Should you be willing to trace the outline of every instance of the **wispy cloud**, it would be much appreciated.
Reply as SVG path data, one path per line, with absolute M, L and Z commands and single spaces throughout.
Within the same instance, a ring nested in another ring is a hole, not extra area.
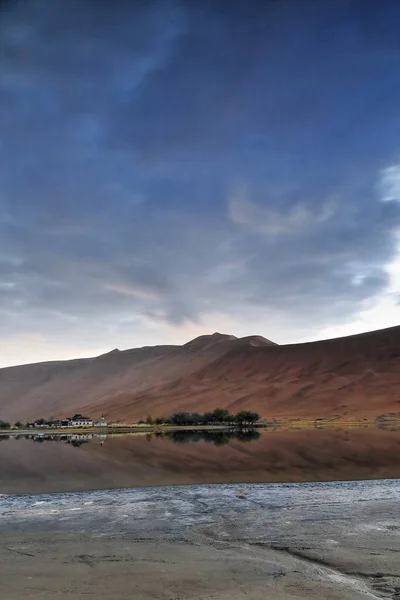
M 381 173 L 381 177 L 379 183 L 379 191 L 381 195 L 381 200 L 385 202 L 400 202 L 400 164 L 394 164 L 396 165 L 391 165 L 383 169 Z
M 292 235 L 301 234 L 319 224 L 327 223 L 335 214 L 336 208 L 333 200 L 323 203 L 319 206 L 313 209 L 304 203 L 300 203 L 288 208 L 283 207 L 281 209 L 268 206 L 268 201 L 262 205 L 254 203 L 248 197 L 248 193 L 241 187 L 233 192 L 228 201 L 229 217 L 232 222 L 237 225 L 242 226 L 252 231 L 268 235 Z

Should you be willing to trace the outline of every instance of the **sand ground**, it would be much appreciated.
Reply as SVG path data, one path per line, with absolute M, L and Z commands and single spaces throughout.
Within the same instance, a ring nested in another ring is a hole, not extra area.
M 140 599 L 174 600 L 305 599 L 354 600 L 383 598 L 400 599 L 400 509 L 398 504 L 400 481 L 288 485 L 214 486 L 197 486 L 91 492 L 40 496 L 4 497 L 0 499 L 0 587 L 2 600 L 45 600 L 49 598 L 113 600 Z

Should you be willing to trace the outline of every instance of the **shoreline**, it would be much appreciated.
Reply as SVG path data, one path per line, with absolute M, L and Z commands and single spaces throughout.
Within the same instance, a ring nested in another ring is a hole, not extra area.
M 286 481 L 282 480 L 270 481 L 252 481 L 254 480 L 224 483 L 216 482 L 211 483 L 207 482 L 194 484 L 192 483 L 152 484 L 143 484 L 135 486 L 129 485 L 114 488 L 112 487 L 98 487 L 75 490 L 62 489 L 55 491 L 0 493 L 0 508 L 2 499 L 12 499 L 35 498 L 38 502 L 41 497 L 66 497 L 79 494 L 80 495 L 104 493 L 123 493 L 139 491 L 163 490 L 187 489 L 195 487 L 200 489 L 224 487 L 235 488 L 251 488 L 259 486 L 283 487 L 287 488 L 294 487 L 298 488 L 316 485 L 329 486 L 353 484 L 355 485 L 359 484 L 378 483 L 383 484 L 400 483 L 400 477 L 386 477 L 382 476 L 382 478 L 339 479 L 323 480 Z
M 328 418 L 304 419 L 300 418 L 284 419 L 272 419 L 268 422 L 264 422 L 247 425 L 228 424 L 212 425 L 159 425 L 119 424 L 97 427 L 76 427 L 54 428 L 49 427 L 0 429 L 0 435 L 19 435 L 42 433 L 63 434 L 67 433 L 74 434 L 101 433 L 109 435 L 113 434 L 146 433 L 169 431 L 189 431 L 259 429 L 267 430 L 278 429 L 283 431 L 294 429 L 309 429 L 322 428 L 326 429 L 335 428 L 356 428 L 375 427 L 379 428 L 392 427 L 400 427 L 400 418 L 389 415 L 380 415 L 375 417 L 339 418 Z

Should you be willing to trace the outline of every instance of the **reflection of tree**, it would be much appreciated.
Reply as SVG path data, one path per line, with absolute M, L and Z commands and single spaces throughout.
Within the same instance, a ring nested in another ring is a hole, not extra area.
M 213 444 L 217 446 L 222 446 L 234 440 L 245 442 L 253 441 L 259 439 L 260 433 L 254 429 L 239 429 L 235 430 L 187 430 L 171 431 L 157 432 L 155 437 L 160 437 L 164 439 L 168 439 L 177 444 L 194 443 L 201 441 Z
M 248 442 L 256 440 L 260 438 L 260 432 L 257 429 L 237 427 L 239 428 L 199 430 L 187 430 L 183 429 L 168 431 L 159 431 L 148 433 L 145 435 L 146 441 L 151 442 L 154 437 L 166 439 L 178 444 L 197 443 L 201 441 L 218 446 L 223 446 L 233 441 Z M 91 439 L 82 439 L 71 437 L 67 434 L 19 434 L 16 436 L 12 436 L 3 433 L 0 437 L 0 441 L 9 439 L 13 437 L 16 439 L 27 439 L 38 443 L 51 442 L 67 443 L 75 447 L 79 447 L 83 444 L 91 443 Z
M 260 438 L 260 432 L 254 429 L 248 429 L 246 430 L 239 430 L 237 433 L 237 439 L 243 442 L 247 442 L 257 440 Z

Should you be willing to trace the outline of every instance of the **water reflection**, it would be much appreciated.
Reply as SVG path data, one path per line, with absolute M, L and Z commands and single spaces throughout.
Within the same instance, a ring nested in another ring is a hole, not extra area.
M 0 441 L 12 439 L 19 440 L 23 439 L 41 443 L 47 441 L 63 443 L 67 443 L 77 447 L 83 444 L 88 443 L 94 440 L 102 442 L 107 438 L 107 434 L 61 434 L 39 433 L 33 434 L 12 434 L 0 435 Z
M 218 446 L 222 446 L 228 444 L 234 440 L 242 442 L 250 442 L 260 439 L 260 432 L 255 429 L 247 428 L 234 429 L 214 430 L 181 430 L 161 431 L 146 433 L 145 436 L 147 441 L 151 441 L 157 438 L 165 439 L 177 444 L 197 443 L 201 441 Z M 45 442 L 50 442 L 67 443 L 77 447 L 95 441 L 102 443 L 108 438 L 107 434 L 73 434 L 67 433 L 63 434 L 53 433 L 35 433 L 31 434 L 0 435 L 0 441 L 12 438 L 16 440 L 25 439 L 40 443 Z M 124 434 L 114 434 L 113 437 Z
M 222 446 L 236 440 L 243 442 L 249 442 L 257 440 L 260 438 L 260 432 L 255 429 L 234 429 L 230 430 L 180 430 L 156 432 L 154 436 L 166 439 L 178 444 L 195 443 L 202 441 L 213 444 L 217 446 Z
M 160 431 L 156 433 L 112 434 L 67 433 L 56 435 L 45 432 L 0 436 L 0 493 L 25 493 L 63 491 L 123 487 L 210 483 L 286 482 L 400 478 L 400 465 L 398 458 L 400 447 L 400 432 L 371 427 L 355 429 L 316 429 L 282 430 L 245 429 Z

